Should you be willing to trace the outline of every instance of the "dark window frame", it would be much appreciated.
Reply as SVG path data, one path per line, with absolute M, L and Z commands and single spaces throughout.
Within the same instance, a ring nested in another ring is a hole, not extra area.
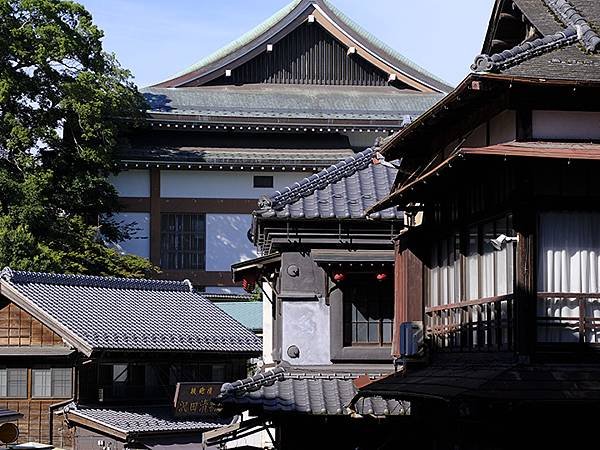
M 353 360 L 372 361 L 389 361 L 391 357 L 391 342 L 379 344 L 357 343 L 349 345 L 344 335 L 344 294 L 342 289 L 338 288 L 328 275 L 330 312 L 330 357 L 332 362 Z M 393 315 L 394 293 L 393 288 L 394 284 L 393 277 L 393 265 L 389 264 L 382 268 L 381 272 L 385 272 L 389 278 L 383 283 L 389 283 L 390 289 L 389 300 L 392 313 Z M 371 286 L 378 282 L 375 275 L 380 271 L 372 270 L 374 271 L 362 272 L 361 276 Z M 345 272 L 350 278 L 358 273 L 355 272 L 351 273 Z M 393 331 L 393 318 L 392 320 L 392 333 Z
M 160 242 L 161 246 L 160 259 L 160 267 L 169 270 L 205 270 L 206 262 L 206 214 L 174 213 L 161 213 L 161 233 Z
M 254 175 L 253 178 L 253 187 L 256 188 L 273 188 L 274 186 L 274 178 L 272 175 L 268 176 L 264 175 Z

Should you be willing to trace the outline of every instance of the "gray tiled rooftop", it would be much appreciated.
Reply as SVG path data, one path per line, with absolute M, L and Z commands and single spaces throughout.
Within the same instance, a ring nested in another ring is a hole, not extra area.
M 0 275 L 1 279 L 19 293 L 26 303 L 79 340 L 90 351 L 103 349 L 120 350 L 175 351 L 260 352 L 263 344 L 254 334 L 193 290 L 189 282 L 142 280 L 74 275 L 62 275 L 15 271 L 4 269 Z
M 557 79 L 573 79 L 600 80 L 600 36 L 598 32 L 600 25 L 600 3 L 596 0 L 515 0 L 515 4 L 542 35 L 543 37 L 522 43 L 511 49 L 492 55 L 479 55 L 472 66 L 473 70 L 479 72 L 501 72 L 508 75 Z
M 263 217 L 271 217 L 301 219 L 365 219 L 365 210 L 389 194 L 398 170 L 380 163 L 374 164 L 373 160 L 377 157 L 376 151 L 370 148 L 345 159 L 317 173 L 279 191 L 270 197 L 261 200 L 259 209 L 256 213 Z M 390 208 L 371 215 L 370 218 L 395 219 L 402 219 L 403 214 L 395 208 Z
M 212 429 L 223 426 L 231 420 L 224 419 L 210 419 L 194 420 L 187 418 L 174 418 L 170 408 L 153 407 L 120 409 L 77 407 L 72 404 L 65 407 L 66 416 L 77 416 L 124 433 L 159 433 L 194 431 L 200 431 Z
M 226 405 L 235 406 L 239 408 L 259 408 L 265 411 L 274 412 L 287 412 L 326 415 L 347 415 L 353 413 L 348 407 L 358 391 L 353 382 L 353 377 L 340 374 L 313 374 L 288 372 L 281 367 L 274 369 L 247 379 L 224 384 L 221 390 L 219 401 Z M 380 397 L 368 397 L 360 400 L 355 406 L 355 410 L 358 414 L 382 416 L 407 414 L 410 407 L 408 403 L 394 400 L 387 401 Z
M 443 97 L 443 94 L 434 93 L 430 94 L 409 90 L 402 91 L 392 87 L 289 85 L 265 84 L 237 86 L 204 86 L 200 88 L 144 88 L 142 92 L 150 107 L 150 112 L 163 114 L 167 119 L 169 115 L 180 114 L 226 117 L 246 117 L 275 118 L 388 120 L 397 121 L 400 126 L 405 116 L 416 117 L 428 109 Z

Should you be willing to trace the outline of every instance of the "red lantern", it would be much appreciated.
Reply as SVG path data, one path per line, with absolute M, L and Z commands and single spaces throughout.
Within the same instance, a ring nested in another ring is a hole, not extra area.
M 379 281 L 383 281 L 387 279 L 388 275 L 385 273 L 379 273 L 376 275 L 376 279 Z
M 250 293 L 254 292 L 256 286 L 255 281 L 255 280 L 244 278 L 242 281 L 242 287 L 245 291 Z
M 345 275 L 344 273 L 335 273 L 333 276 L 334 281 L 336 282 L 340 282 L 344 281 L 346 276 Z

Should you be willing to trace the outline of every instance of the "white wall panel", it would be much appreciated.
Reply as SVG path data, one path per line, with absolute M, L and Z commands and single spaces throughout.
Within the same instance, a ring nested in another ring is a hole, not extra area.
M 149 259 L 150 255 L 150 213 L 119 213 L 113 215 L 114 221 L 126 224 L 135 223 L 135 227 L 137 230 L 132 234 L 132 238 L 126 241 L 119 243 L 119 247 L 126 253 L 140 256 Z
M 533 111 L 532 118 L 533 137 L 537 139 L 570 139 L 591 140 L 600 139 L 600 113 L 596 112 L 568 111 Z
M 516 112 L 511 110 L 506 110 L 496 116 L 490 120 L 490 145 L 509 142 L 516 140 Z
M 252 223 L 252 216 L 245 214 L 206 214 L 206 271 L 229 271 L 232 264 L 254 258 L 258 255 L 254 246 L 249 240 L 247 235 Z
M 148 170 L 129 170 L 121 172 L 115 176 L 110 176 L 109 181 L 114 185 L 120 197 L 150 197 L 150 174 Z
M 272 173 L 268 172 L 202 171 L 184 170 L 178 171 L 166 170 L 161 172 L 161 197 L 166 198 L 214 198 L 237 199 L 257 199 L 264 195 L 269 195 L 275 190 L 285 187 L 305 177 L 310 176 L 312 172 L 298 172 Z M 274 188 L 253 188 L 253 175 L 274 176 Z

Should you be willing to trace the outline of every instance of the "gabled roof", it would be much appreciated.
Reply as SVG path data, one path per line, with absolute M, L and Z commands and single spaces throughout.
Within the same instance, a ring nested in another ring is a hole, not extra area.
M 484 45 L 484 53 L 476 58 L 472 68 L 476 72 L 500 73 L 517 76 L 550 79 L 600 80 L 600 36 L 597 31 L 600 27 L 600 3 L 596 0 L 515 0 L 512 9 L 522 15 L 507 13 L 507 0 L 497 0 Z M 514 31 L 519 20 L 526 24 L 521 30 L 527 30 L 520 43 L 513 41 L 519 33 Z M 509 42 L 515 42 L 514 46 L 492 54 L 485 54 L 503 46 Z
M 362 415 L 385 416 L 397 416 L 409 413 L 410 404 L 393 400 L 385 400 L 378 396 L 363 398 L 354 405 L 354 411 L 348 407 L 358 391 L 353 382 L 356 377 L 350 374 L 306 372 L 295 372 L 287 370 L 282 367 L 278 367 L 246 379 L 224 384 L 217 401 L 225 405 L 234 406 L 242 410 L 250 408 L 271 412 L 278 412 L 323 415 L 349 415 L 355 411 Z
M 262 23 L 236 40 L 169 79 L 156 85 L 156 87 L 181 87 L 192 83 L 197 86 L 204 84 L 222 75 L 225 71 L 234 69 L 255 56 L 265 52 L 267 44 L 275 44 L 300 25 L 310 20 L 318 23 L 349 48 L 354 47 L 358 55 L 378 68 L 421 91 L 448 92 L 451 88 L 445 83 L 396 52 L 352 21 L 327 0 L 293 0 L 292 2 Z
M 5 268 L 0 274 L 0 293 L 48 326 L 72 346 L 87 355 L 97 350 L 130 351 L 169 351 L 254 353 L 262 350 L 261 341 L 254 334 L 193 290 L 189 281 L 144 280 L 76 275 L 68 275 L 15 271 Z
M 103 431 L 123 439 L 148 435 L 194 432 L 200 432 L 220 427 L 231 421 L 224 419 L 203 419 L 175 418 L 170 407 L 117 408 L 95 408 L 78 406 L 73 403 L 63 408 L 63 412 L 67 420 L 74 423 L 79 423 L 94 428 L 99 428 Z
M 299 219 L 366 219 L 365 211 L 371 206 L 388 195 L 397 174 L 397 169 L 383 164 L 378 160 L 376 150 L 369 148 L 333 165 L 312 176 L 303 179 L 275 193 L 271 197 L 262 199 L 259 203 L 260 209 L 255 212 L 257 216 L 265 218 L 269 217 Z M 383 211 L 371 214 L 369 218 L 392 219 L 402 219 L 403 214 L 395 208 L 390 208 Z

